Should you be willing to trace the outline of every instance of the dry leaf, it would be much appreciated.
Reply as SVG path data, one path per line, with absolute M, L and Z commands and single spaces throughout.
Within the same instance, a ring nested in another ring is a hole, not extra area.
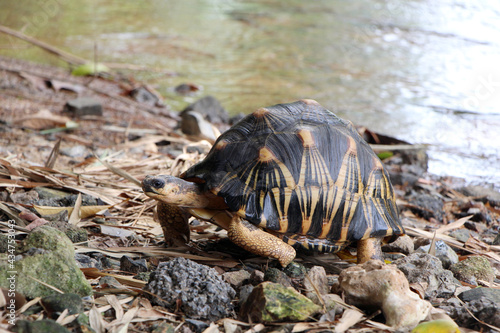
M 80 209 L 82 202 L 82 197 L 81 193 L 78 193 L 78 195 L 75 201 L 74 208 L 70 215 L 68 220 L 68 224 L 72 224 L 75 225 L 80 221 L 81 217 L 80 213 Z
M 19 119 L 13 121 L 14 124 L 33 129 L 39 130 L 56 127 L 62 127 L 66 125 L 66 123 L 70 121 L 69 117 L 55 115 L 48 110 L 44 109 L 35 114 Z
M 346 309 L 343 314 L 335 328 L 334 332 L 339 333 L 347 331 L 350 328 L 362 320 L 364 314 L 357 310 L 350 309 Z
M 44 206 L 32 205 L 38 213 L 43 216 L 57 214 L 64 210 L 68 211 L 68 215 L 71 215 L 73 211 L 73 207 L 56 207 Z M 111 207 L 111 205 L 100 205 L 98 206 L 80 206 L 80 217 L 82 219 L 94 216 L 98 213 L 102 211 Z
M 50 222 L 43 218 L 39 218 L 35 220 L 28 224 L 25 228 L 31 231 L 32 230 L 37 227 L 38 227 Z
M 91 328 L 97 333 L 105 333 L 105 330 L 106 324 L 104 320 L 101 315 L 101 312 L 97 309 L 98 308 L 94 305 L 89 312 L 89 320 Z
M 63 89 L 74 92 L 79 93 L 85 90 L 85 87 L 81 85 L 57 80 L 53 79 L 52 79 L 48 81 L 54 90 L 57 91 Z

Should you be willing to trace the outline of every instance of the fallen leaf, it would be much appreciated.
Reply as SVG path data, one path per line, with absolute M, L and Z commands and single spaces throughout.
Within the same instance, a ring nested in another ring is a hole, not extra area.
M 44 206 L 32 205 L 39 214 L 44 216 L 57 214 L 64 210 L 68 211 L 68 214 L 70 217 L 73 211 L 73 207 L 58 207 Z M 80 206 L 80 217 L 82 219 L 94 216 L 98 213 L 102 211 L 111 207 L 111 205 L 100 205 L 98 206 Z
M 108 67 L 102 64 L 98 63 L 96 64 L 92 62 L 77 66 L 71 73 L 72 75 L 77 76 L 86 76 L 95 74 L 100 73 L 107 73 L 111 70 Z
M 441 319 L 422 323 L 416 326 L 411 332 L 414 333 L 460 333 L 458 326 L 455 322 L 445 319 Z
M 18 119 L 13 121 L 14 124 L 33 129 L 38 130 L 50 128 L 55 127 L 65 126 L 70 120 L 68 117 L 55 115 L 48 110 L 43 109 L 38 112 L 32 115 Z
M 54 90 L 57 91 L 63 89 L 79 93 L 85 90 L 85 87 L 81 85 L 57 80 L 53 79 L 52 79 L 48 81 Z

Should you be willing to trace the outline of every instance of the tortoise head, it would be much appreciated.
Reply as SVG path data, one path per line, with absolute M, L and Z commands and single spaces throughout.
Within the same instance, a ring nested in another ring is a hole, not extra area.
M 145 194 L 150 197 L 163 202 L 180 207 L 201 208 L 206 207 L 208 200 L 201 192 L 197 184 L 172 176 L 166 175 L 158 175 L 154 176 L 148 175 L 142 182 L 142 187 Z

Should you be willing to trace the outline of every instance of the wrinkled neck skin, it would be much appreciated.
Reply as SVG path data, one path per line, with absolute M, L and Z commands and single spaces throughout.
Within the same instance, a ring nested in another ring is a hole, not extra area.
M 208 199 L 200 190 L 199 186 L 195 183 L 189 182 L 173 176 L 161 175 L 162 176 L 147 177 L 143 182 L 143 188 L 146 194 L 151 197 L 165 203 L 181 207 L 190 208 L 205 208 L 209 203 Z M 154 188 L 155 180 L 161 179 L 166 183 L 160 188 Z

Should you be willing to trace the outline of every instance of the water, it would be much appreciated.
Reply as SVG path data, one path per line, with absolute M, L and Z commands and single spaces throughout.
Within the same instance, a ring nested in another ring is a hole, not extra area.
M 488 182 L 500 185 L 500 25 L 500 11 L 495 0 L 470 3 L 466 0 L 432 1 L 362 0 L 354 2 L 326 0 L 307 1 L 249 0 L 121 1 L 27 0 L 20 2 L 0 0 L 0 23 L 19 30 L 85 58 L 93 59 L 96 43 L 100 61 L 137 64 L 159 68 L 162 72 L 141 72 L 138 77 L 156 86 L 168 98 L 167 103 L 177 110 L 198 97 L 177 97 L 172 90 L 177 84 L 189 82 L 203 86 L 203 95 L 210 94 L 217 97 L 231 113 L 249 112 L 259 107 L 306 98 L 313 98 L 339 115 L 371 129 L 414 143 L 429 143 L 430 164 L 429 171 L 436 174 L 463 177 L 469 182 Z M 61 62 L 39 50 L 22 42 L 0 35 L 0 53 L 57 64 Z

